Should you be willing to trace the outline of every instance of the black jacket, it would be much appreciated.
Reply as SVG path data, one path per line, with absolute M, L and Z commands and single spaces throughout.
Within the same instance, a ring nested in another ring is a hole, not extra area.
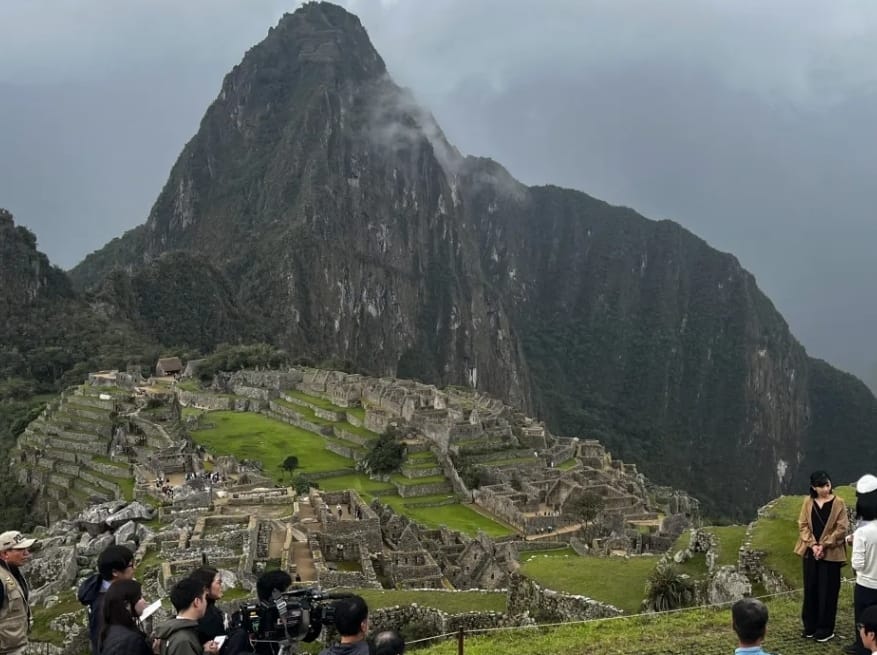
M 208 598 L 207 607 L 204 617 L 198 621 L 198 632 L 199 640 L 202 644 L 212 640 L 217 636 L 226 634 L 225 619 L 223 612 L 216 606 L 216 601 Z
M 145 635 L 138 631 L 118 625 L 110 625 L 106 637 L 100 647 L 100 655 L 152 655 L 152 649 Z
M 89 635 L 92 655 L 99 655 L 98 642 L 102 621 L 101 617 L 103 601 L 105 593 L 102 590 L 103 580 L 100 575 L 96 573 L 84 580 L 81 584 L 78 591 L 77 597 L 80 603 L 87 606 L 89 611 L 88 621 Z

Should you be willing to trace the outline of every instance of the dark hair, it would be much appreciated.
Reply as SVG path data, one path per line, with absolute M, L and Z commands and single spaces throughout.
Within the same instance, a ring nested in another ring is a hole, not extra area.
M 374 644 L 374 655 L 403 655 L 405 648 L 405 643 L 401 636 L 396 631 L 385 631 L 380 633 L 375 637 Z
M 194 570 L 189 576 L 191 578 L 203 583 L 207 589 L 208 593 L 208 600 L 211 600 L 209 596 L 210 592 L 210 588 L 219 572 L 215 567 L 203 566 Z
M 764 638 L 768 617 L 768 608 L 760 600 L 753 598 L 743 598 L 732 605 L 733 628 L 741 644 L 753 644 Z
M 205 593 L 206 587 L 201 581 L 191 578 L 183 578 L 174 585 L 170 593 L 170 598 L 173 605 L 177 612 L 181 612 L 191 607 L 195 599 Z
M 869 521 L 877 519 L 877 492 L 869 492 L 871 493 L 862 494 L 858 496 L 855 509 L 857 517 L 866 521 Z
M 257 580 L 256 588 L 258 599 L 262 601 L 266 601 L 270 600 L 274 590 L 282 592 L 287 590 L 292 583 L 292 579 L 289 574 L 284 571 L 278 570 L 273 570 L 264 572 Z
M 336 628 L 341 636 L 354 636 L 360 633 L 362 629 L 360 624 L 368 618 L 368 608 L 365 601 L 362 597 L 354 595 L 348 598 L 337 600 L 334 606 L 335 612 L 335 622 Z
M 117 545 L 111 545 L 101 552 L 98 558 L 98 571 L 101 578 L 106 581 L 113 581 L 113 572 L 123 572 L 134 562 L 134 554 L 128 547 Z
M 813 487 L 821 486 L 831 482 L 829 474 L 824 470 L 818 470 L 811 473 L 810 480 L 809 493 L 811 497 L 815 498 L 817 495 Z
M 877 633 L 877 605 L 873 605 L 864 609 L 861 614 L 858 622 L 863 626 L 866 633 Z
M 102 606 L 102 627 L 100 632 L 99 643 L 103 643 L 111 625 L 119 625 L 132 630 L 139 630 L 136 617 L 134 613 L 134 606 L 142 597 L 142 588 L 140 583 L 135 580 L 118 580 L 110 585 L 105 594 Z

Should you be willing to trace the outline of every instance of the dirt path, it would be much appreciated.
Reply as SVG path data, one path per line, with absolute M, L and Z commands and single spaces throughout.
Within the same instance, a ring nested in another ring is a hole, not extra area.
M 296 566 L 296 571 L 301 580 L 305 582 L 316 581 L 316 572 L 308 545 L 306 542 L 297 541 L 293 543 L 293 559 Z

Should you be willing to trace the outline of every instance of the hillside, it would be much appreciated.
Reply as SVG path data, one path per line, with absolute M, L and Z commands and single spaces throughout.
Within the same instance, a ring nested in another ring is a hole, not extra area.
M 846 395 L 844 378 L 811 361 L 779 313 L 733 256 L 718 252 L 672 221 L 656 222 L 569 189 L 523 186 L 492 160 L 462 156 L 446 139 L 430 114 L 393 83 L 358 18 L 329 3 L 309 3 L 284 19 L 230 71 L 192 139 L 185 145 L 145 223 L 88 257 L 70 273 L 79 287 L 99 287 L 115 268 L 135 276 L 158 265 L 173 279 L 186 274 L 168 271 L 167 253 L 181 251 L 210 263 L 212 285 L 229 292 L 210 312 L 224 327 L 206 332 L 196 316 L 179 316 L 174 345 L 203 349 L 234 337 L 241 316 L 251 317 L 274 345 L 314 361 L 348 361 L 359 371 L 477 387 L 543 418 L 558 432 L 597 438 L 657 481 L 682 486 L 703 499 L 709 514 L 746 517 L 760 502 L 792 488 L 816 459 L 843 478 L 861 473 L 845 453 L 874 458 L 877 402 L 870 394 Z M 839 416 L 854 428 L 830 435 L 836 445 L 822 459 L 820 447 Z M 141 313 L 138 320 L 147 333 L 159 335 L 166 317 Z

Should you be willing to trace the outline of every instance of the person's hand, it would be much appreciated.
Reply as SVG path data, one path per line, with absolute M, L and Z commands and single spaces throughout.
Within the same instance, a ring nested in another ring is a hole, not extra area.
M 161 645 L 161 639 L 154 636 L 152 638 L 152 650 L 155 655 L 157 655 L 160 653 Z
M 853 540 L 853 534 L 850 534 L 845 537 L 845 539 L 847 544 L 852 544 Z
M 214 655 L 219 652 L 219 646 L 213 639 L 203 644 L 204 653 Z

